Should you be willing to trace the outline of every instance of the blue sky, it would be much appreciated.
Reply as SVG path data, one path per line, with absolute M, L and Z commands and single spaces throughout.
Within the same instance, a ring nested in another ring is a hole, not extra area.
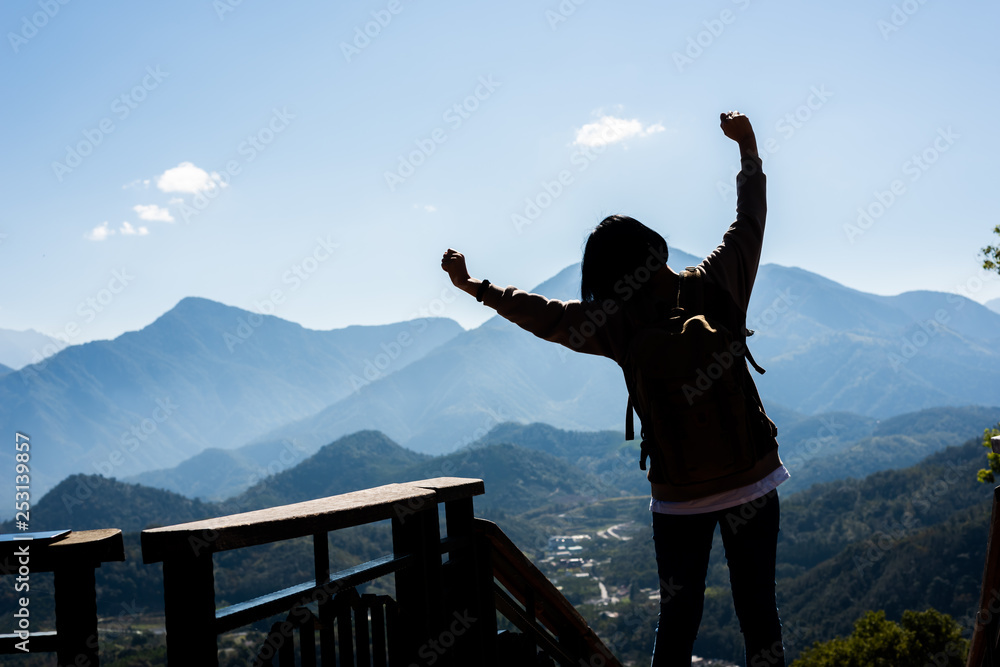
M 1000 281 L 981 272 L 977 253 L 991 238 L 998 146 L 995 125 L 997 58 L 991 44 L 1000 9 L 995 3 L 881 2 L 802 3 L 749 0 L 684 3 L 582 1 L 478 3 L 398 1 L 272 3 L 254 0 L 82 3 L 39 0 L 2 4 L 0 66 L 5 83 L 0 254 L 8 276 L 0 300 L 0 329 L 34 329 L 78 343 L 143 327 L 186 296 L 200 296 L 323 329 L 441 314 L 473 327 L 491 314 L 465 295 L 454 296 L 438 263 L 449 245 L 466 252 L 473 275 L 530 288 L 577 260 L 588 229 L 609 213 L 627 213 L 662 231 L 671 245 L 700 256 L 711 251 L 734 216 L 737 150 L 718 130 L 718 112 L 735 108 L 748 114 L 757 132 L 769 181 L 769 218 L 763 261 L 799 266 L 862 290 L 886 295 L 920 289 L 961 292 L 980 302 L 1000 296 Z

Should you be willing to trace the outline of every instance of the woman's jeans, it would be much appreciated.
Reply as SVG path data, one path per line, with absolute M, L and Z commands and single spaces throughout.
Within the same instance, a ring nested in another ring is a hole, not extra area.
M 705 514 L 673 515 L 652 512 L 653 536 L 660 583 L 660 610 L 651 667 L 690 667 L 692 651 L 702 616 L 706 577 L 715 526 L 719 523 L 729 569 L 733 600 L 745 642 L 746 664 L 751 667 L 785 666 L 775 595 L 775 570 L 776 544 L 779 527 L 779 504 L 776 490 L 740 506 Z

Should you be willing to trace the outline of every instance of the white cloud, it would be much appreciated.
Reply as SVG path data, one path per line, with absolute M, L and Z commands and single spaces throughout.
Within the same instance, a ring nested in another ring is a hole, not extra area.
M 138 213 L 140 219 L 150 221 L 174 222 L 174 218 L 167 209 L 154 204 L 149 205 L 136 205 L 132 209 Z
M 136 179 L 122 186 L 122 189 L 134 189 L 141 188 L 145 189 L 149 187 L 150 183 L 150 179 Z
M 211 190 L 217 187 L 226 187 L 220 182 L 221 178 L 215 171 L 211 174 L 189 162 L 182 162 L 176 167 L 168 169 L 158 177 L 156 183 L 158 188 L 164 192 L 179 192 L 193 194 L 203 191 Z
M 633 137 L 642 137 L 664 131 L 664 126 L 658 123 L 644 127 L 640 121 L 636 119 L 629 120 L 608 115 L 604 115 L 596 122 L 587 124 L 578 129 L 573 144 L 591 147 L 603 146 L 614 143 Z
M 180 197 L 174 197 L 169 200 L 168 204 L 171 205 L 175 205 L 180 204 L 184 202 L 184 199 Z
M 102 241 L 115 233 L 115 230 L 109 227 L 109 223 L 105 221 L 83 236 L 88 240 L 95 241 Z
M 416 203 L 412 205 L 412 209 L 422 209 L 427 212 L 430 213 L 436 212 L 437 210 L 436 206 L 428 204 L 421 205 Z
M 139 235 L 141 236 L 150 234 L 148 228 L 144 226 L 140 226 L 137 228 L 133 227 L 128 221 L 123 221 L 120 231 L 122 235 Z

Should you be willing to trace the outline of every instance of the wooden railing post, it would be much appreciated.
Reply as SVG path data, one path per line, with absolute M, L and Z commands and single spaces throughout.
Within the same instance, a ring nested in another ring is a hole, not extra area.
M 121 531 L 117 529 L 100 529 L 72 532 L 54 541 L 16 540 L 0 543 L 0 575 L 18 575 L 21 566 L 30 567 L 30 573 L 53 572 L 56 632 L 31 632 L 30 653 L 55 652 L 58 665 L 76 667 L 80 665 L 99 666 L 99 654 L 95 569 L 107 562 L 125 561 L 125 554 Z M 2 634 L 0 638 L 0 655 L 21 654 L 22 650 L 16 646 L 21 639 L 15 634 Z M 22 561 L 26 556 L 30 563 Z
M 168 665 L 193 665 L 213 667 L 218 665 L 213 562 L 211 552 L 206 552 L 196 555 L 185 554 L 163 560 L 164 595 L 167 651 Z
M 445 587 L 449 595 L 448 608 L 457 611 L 470 621 L 470 626 L 456 639 L 455 648 L 456 664 L 487 667 L 495 662 L 496 652 L 496 623 L 492 571 L 488 561 L 488 555 L 480 552 L 475 533 L 473 499 L 469 497 L 445 502 L 447 537 L 462 546 L 453 546 L 449 554 Z M 483 558 L 489 571 L 488 577 L 481 576 Z
M 401 636 L 398 641 L 402 660 L 393 662 L 400 665 L 407 665 L 418 661 L 417 653 L 421 650 L 429 651 L 437 657 L 436 663 L 444 667 L 449 664 L 446 654 L 441 656 L 432 643 L 441 631 L 442 609 L 440 596 L 441 574 L 440 532 L 436 502 L 423 502 L 417 507 L 401 508 L 392 519 L 393 554 L 397 557 L 411 555 L 411 565 L 395 573 L 396 590 Z
M 98 639 L 95 570 L 94 565 L 68 563 L 54 568 L 56 631 L 58 639 L 57 662 L 59 666 L 92 665 L 96 667 L 100 664 Z
M 334 651 L 336 643 L 334 631 L 333 594 L 324 595 L 318 600 L 317 607 L 320 630 L 320 654 L 322 667 L 335 667 L 336 660 L 334 655 Z M 330 575 L 329 542 L 328 532 L 314 534 L 314 563 L 316 582 L 317 586 L 323 586 L 328 582 Z

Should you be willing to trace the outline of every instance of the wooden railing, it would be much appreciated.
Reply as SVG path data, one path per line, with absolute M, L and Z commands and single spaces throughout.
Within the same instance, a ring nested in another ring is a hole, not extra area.
M 991 518 L 982 583 L 980 601 L 976 616 L 967 664 L 967 667 L 1000 667 L 1000 485 L 994 489 Z M 990 439 L 993 452 L 1000 454 L 1000 436 L 995 436 Z
M 603 665 L 609 667 L 621 667 L 620 663 L 588 625 L 586 621 L 543 573 L 527 558 L 495 523 L 476 518 L 476 533 L 484 543 L 482 548 L 492 562 L 496 609 L 533 640 L 530 645 L 536 645 L 563 665 Z
M 88 665 L 94 667 L 99 666 L 95 571 L 102 563 L 125 560 L 121 530 L 116 529 L 73 531 L 61 539 L 52 542 L 16 541 L 0 543 L 0 574 L 19 577 L 31 586 L 30 574 L 45 572 L 54 572 L 55 631 L 30 631 L 28 647 L 31 653 L 44 652 L 56 652 L 58 665 Z M 2 634 L 0 638 L 0 654 L 23 654 L 16 645 L 24 641 L 24 636 L 16 634 Z M 28 589 L 24 596 L 29 601 L 34 594 Z M 33 620 L 28 607 L 29 626 Z M 22 571 L 22 567 L 27 568 L 27 575 Z
M 618 662 L 564 597 L 494 524 L 474 518 L 473 497 L 485 492 L 482 479 L 440 478 L 403 484 L 395 484 L 291 505 L 144 531 L 141 537 L 144 562 L 163 562 L 168 665 L 218 665 L 218 635 L 287 612 L 285 620 L 274 623 L 256 658 L 257 665 L 316 665 L 351 664 L 395 667 L 416 664 L 463 667 L 517 664 L 497 640 L 497 611 L 529 637 L 527 654 L 539 648 L 562 665 L 600 664 L 618 667 Z M 310 581 L 222 609 L 215 609 L 213 553 L 308 536 L 313 538 L 315 578 Z M 389 519 L 392 525 L 392 554 L 339 572 L 330 574 L 328 532 Z M 356 586 L 392 574 L 396 597 L 357 595 Z M 447 535 L 441 537 L 438 507 L 444 505 Z M 526 654 L 524 664 L 534 664 L 534 658 Z

